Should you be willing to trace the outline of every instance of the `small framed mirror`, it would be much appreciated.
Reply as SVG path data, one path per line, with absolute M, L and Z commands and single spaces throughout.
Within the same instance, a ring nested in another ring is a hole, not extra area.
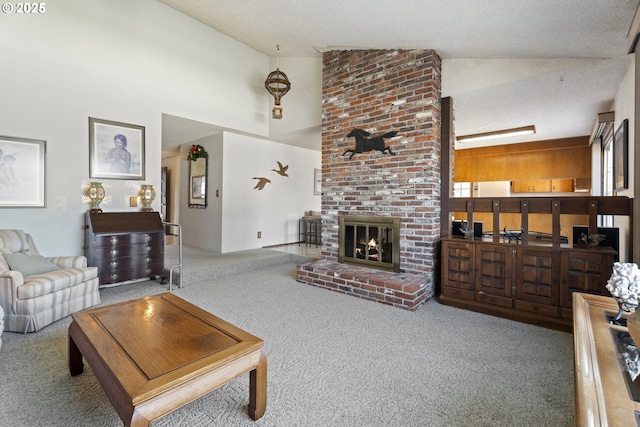
M 201 157 L 189 162 L 190 163 L 189 174 L 189 208 L 207 208 L 207 199 L 208 157 Z

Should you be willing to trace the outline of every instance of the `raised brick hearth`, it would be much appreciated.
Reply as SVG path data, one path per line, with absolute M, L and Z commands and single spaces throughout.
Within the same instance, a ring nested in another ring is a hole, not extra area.
M 297 280 L 307 284 L 396 307 L 414 311 L 421 304 L 431 297 L 431 292 L 425 277 L 421 275 L 374 270 L 364 267 L 355 266 L 326 260 L 320 260 L 298 266 Z
M 440 229 L 440 162 L 441 156 L 440 127 L 440 58 L 433 50 L 370 50 L 332 51 L 323 53 L 322 193 L 322 260 L 298 266 L 298 281 L 412 310 L 432 296 Z M 395 273 L 338 263 L 339 254 L 338 219 L 341 215 L 383 216 L 400 218 L 400 273 Z M 351 159 L 344 152 L 355 147 L 355 140 L 347 135 L 355 128 L 364 129 L 374 137 L 395 131 L 397 136 L 383 139 L 396 155 L 384 154 L 378 151 L 355 153 Z

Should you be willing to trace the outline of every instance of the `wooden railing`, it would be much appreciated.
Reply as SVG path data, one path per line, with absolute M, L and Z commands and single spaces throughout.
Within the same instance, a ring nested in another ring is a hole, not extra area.
M 605 197 L 571 197 L 511 197 L 489 198 L 448 198 L 448 209 L 443 202 L 443 209 L 447 209 L 451 213 L 466 213 L 467 229 L 473 229 L 474 213 L 492 213 L 493 227 L 493 238 L 496 242 L 501 238 L 498 232 L 500 228 L 500 213 L 521 213 L 522 241 L 526 244 L 529 234 L 529 214 L 548 214 L 552 216 L 552 244 L 561 244 L 560 221 L 560 215 L 564 214 L 573 215 L 588 215 L 588 222 L 589 234 L 597 234 L 597 216 L 604 215 L 629 216 L 629 226 L 628 235 L 632 236 L 633 213 L 632 204 L 633 200 L 625 196 Z M 443 223 L 441 237 L 449 237 L 451 233 L 451 223 L 447 226 Z M 632 259 L 631 247 L 629 247 L 629 259 Z

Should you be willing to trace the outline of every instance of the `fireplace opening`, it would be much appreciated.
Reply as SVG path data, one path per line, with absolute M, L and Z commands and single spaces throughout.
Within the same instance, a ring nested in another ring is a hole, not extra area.
M 400 271 L 399 248 L 400 223 L 399 218 L 362 216 L 339 216 L 339 262 L 359 265 L 398 272 Z

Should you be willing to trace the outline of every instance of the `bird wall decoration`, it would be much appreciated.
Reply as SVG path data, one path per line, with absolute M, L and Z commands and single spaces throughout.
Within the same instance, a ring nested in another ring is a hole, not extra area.
M 259 181 L 258 182 L 254 188 L 255 189 L 259 190 L 263 190 L 266 184 L 271 182 L 270 180 L 264 177 L 254 177 L 251 179 L 256 179 Z
M 258 180 L 258 182 L 254 188 L 258 190 L 263 190 L 267 183 L 271 183 L 271 180 L 265 177 L 253 177 L 252 179 Z M 287 177 L 289 176 L 287 172 L 289 165 L 284 166 L 280 161 L 277 161 L 278 169 L 270 169 L 273 171 L 282 176 Z
M 283 166 L 281 162 L 277 161 L 278 167 L 279 165 L 279 170 L 273 169 L 271 170 L 274 171 L 280 175 L 286 177 L 288 177 L 287 170 L 289 166 L 290 165 L 284 166 Z

